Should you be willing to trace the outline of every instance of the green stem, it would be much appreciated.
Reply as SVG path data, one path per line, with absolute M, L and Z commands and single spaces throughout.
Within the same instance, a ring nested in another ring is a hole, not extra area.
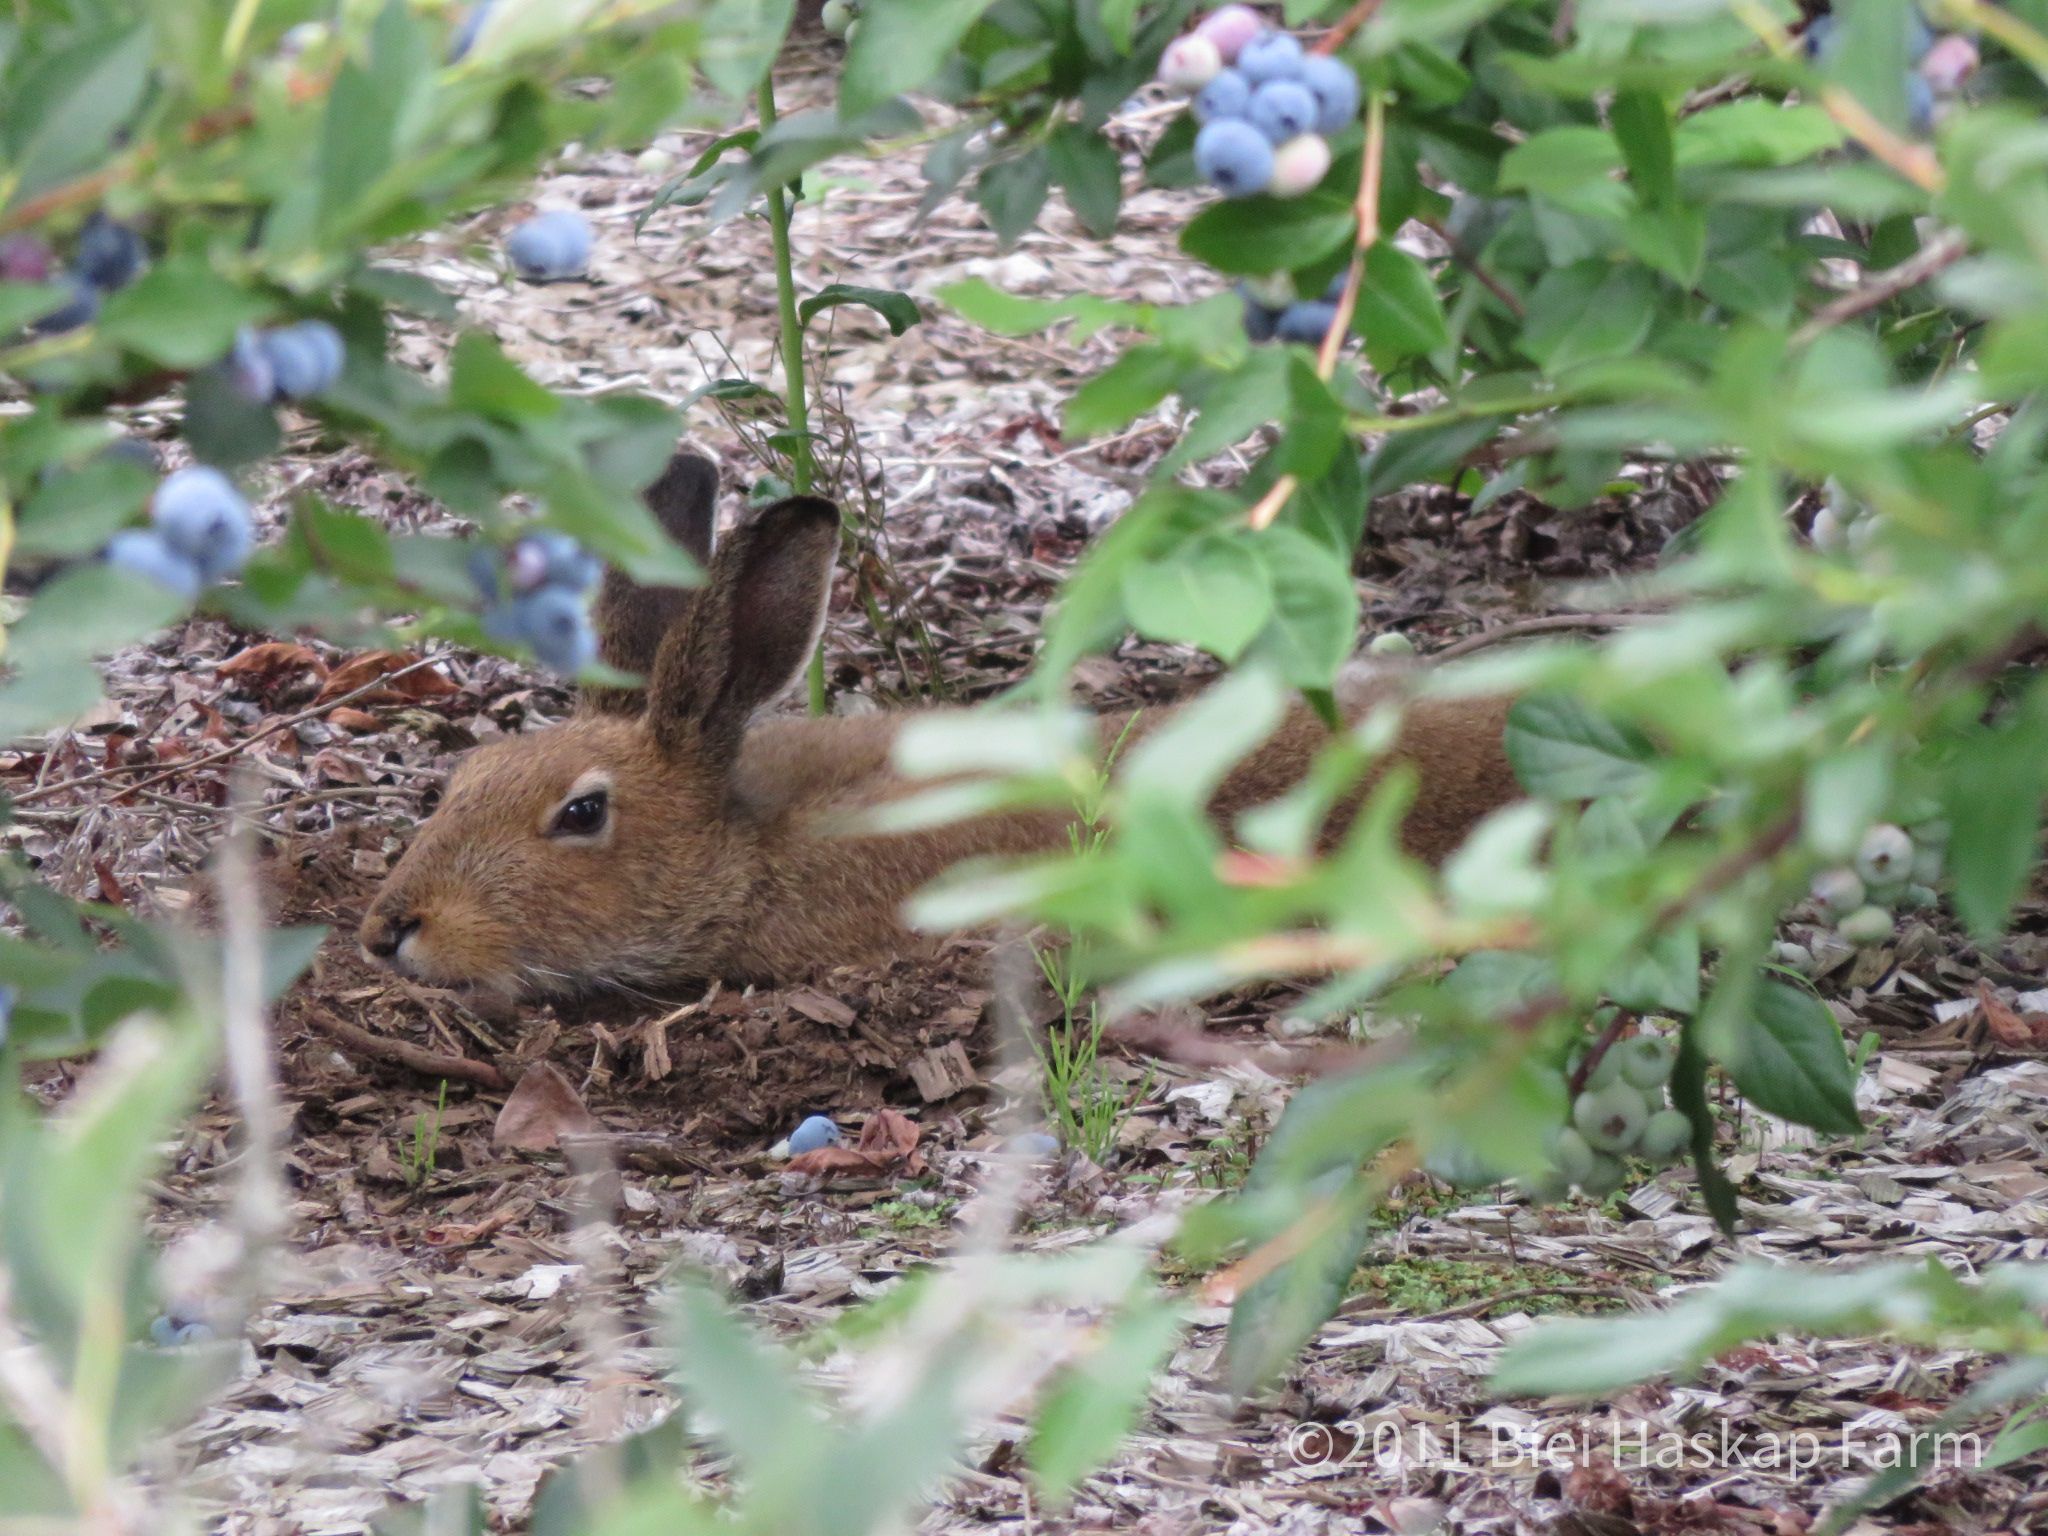
M 815 475 L 809 429 L 802 331 L 797 304 L 790 235 L 791 201 L 782 186 L 769 188 L 767 201 L 778 295 L 778 319 L 780 350 L 785 380 L 785 407 L 791 439 L 792 490 L 799 495 L 811 492 Z M 823 715 L 827 708 L 823 636 L 806 673 L 809 709 L 811 715 Z M 764 75 L 758 91 L 758 111 L 764 135 L 777 121 L 772 72 Z

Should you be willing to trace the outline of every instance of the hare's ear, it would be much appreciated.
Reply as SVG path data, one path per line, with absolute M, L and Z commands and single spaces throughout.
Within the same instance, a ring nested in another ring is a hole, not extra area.
M 731 762 L 751 713 L 784 690 L 805 666 L 822 630 L 839 535 L 839 514 L 832 502 L 802 495 L 773 503 L 727 537 L 712 559 L 708 583 L 681 622 L 662 643 L 650 680 L 647 720 L 665 751 L 694 748 L 717 766 Z
M 662 639 L 678 626 L 699 595 L 699 589 L 642 586 L 617 569 L 607 569 L 593 612 L 602 661 L 620 670 L 645 675 L 652 670 Z M 703 566 L 708 566 L 712 555 L 719 476 L 714 462 L 700 455 L 681 451 L 675 453 L 659 478 L 643 492 L 643 498 L 671 539 Z M 645 702 L 639 689 L 595 688 L 585 690 L 580 702 L 586 712 L 637 715 Z

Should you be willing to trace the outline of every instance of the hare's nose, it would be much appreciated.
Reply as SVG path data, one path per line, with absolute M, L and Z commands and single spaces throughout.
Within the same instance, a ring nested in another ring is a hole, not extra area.
M 360 931 L 360 940 L 365 950 L 378 959 L 388 960 L 396 956 L 406 939 L 418 931 L 421 921 L 415 916 L 408 914 L 395 915 L 373 910 L 365 918 Z

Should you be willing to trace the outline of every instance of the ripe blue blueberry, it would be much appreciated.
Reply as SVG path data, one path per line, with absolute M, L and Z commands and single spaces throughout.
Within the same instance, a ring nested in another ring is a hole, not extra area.
M 1047 1132 L 1034 1131 L 1017 1134 L 1010 1139 L 1009 1146 L 1012 1151 L 1033 1162 L 1046 1162 L 1057 1158 L 1061 1151 L 1061 1145 L 1057 1137 Z
M 589 224 L 579 215 L 565 210 L 541 214 L 517 226 L 506 239 L 505 252 L 520 276 L 530 281 L 545 282 L 580 276 L 587 270 L 592 240 Z
M 1310 130 L 1317 120 L 1318 110 L 1316 99 L 1305 85 L 1293 80 L 1273 80 L 1258 87 L 1252 95 L 1248 115 L 1249 121 L 1277 146 Z
M 462 18 L 451 40 L 448 53 L 448 63 L 459 63 L 468 53 L 479 36 L 492 8 L 493 0 L 475 0 Z
M 574 538 L 556 531 L 543 529 L 527 534 L 513 546 L 508 563 L 511 585 L 515 591 L 529 591 L 544 585 L 557 586 L 579 595 L 594 587 L 602 574 L 601 561 L 583 550 Z
M 174 1313 L 158 1316 L 151 1321 L 148 1331 L 150 1339 L 158 1346 L 168 1348 L 182 1345 L 211 1342 L 215 1337 L 212 1327 L 202 1319 L 185 1319 Z
M 789 1152 L 793 1156 L 841 1144 L 843 1140 L 843 1133 L 833 1120 L 823 1115 L 813 1115 L 806 1118 L 789 1137 L 787 1143 Z
M 238 331 L 225 365 L 229 385 L 242 397 L 255 404 L 266 404 L 276 397 L 278 387 L 277 378 L 264 334 L 245 326 Z
M 1271 80 L 1299 78 L 1305 54 L 1298 40 L 1291 34 L 1276 30 L 1264 33 L 1245 44 L 1236 61 L 1236 67 L 1254 87 Z
M 111 292 L 126 286 L 141 272 L 146 253 L 142 240 L 134 230 L 109 218 L 102 211 L 95 211 L 81 229 L 74 253 L 73 268 L 79 277 L 104 292 Z
M 170 547 L 161 533 L 154 529 L 129 528 L 116 532 L 106 547 L 105 558 L 109 565 L 159 585 L 189 601 L 197 598 L 205 583 L 196 564 Z
M 1249 196 L 1264 190 L 1272 176 L 1274 148 L 1264 135 L 1249 123 L 1238 119 L 1219 119 L 1203 126 L 1196 137 L 1195 158 L 1199 173 L 1230 199 Z
M 1334 303 L 1317 300 L 1296 302 L 1283 309 L 1276 325 L 1276 333 L 1280 340 L 1319 346 L 1335 322 L 1337 307 Z
M 344 347 L 339 333 L 324 320 L 299 322 L 263 334 L 260 339 L 262 350 L 273 372 L 277 391 L 289 398 L 305 398 L 322 392 L 338 379 L 344 359 Z
M 70 297 L 64 304 L 35 321 L 30 330 L 39 335 L 55 335 L 75 330 L 92 322 L 98 315 L 101 303 L 101 291 L 74 274 L 61 279 L 70 287 Z
M 0 1050 L 5 1048 L 11 1024 L 12 1011 L 18 995 L 15 986 L 0 983 Z
M 1303 59 L 1300 81 L 1314 97 L 1317 105 L 1317 116 L 1313 125 L 1315 130 L 1326 135 L 1336 133 L 1357 119 L 1360 103 L 1360 89 L 1356 75 L 1350 66 L 1335 58 L 1317 55 Z
M 1243 304 L 1243 325 L 1248 338 L 1254 343 L 1263 343 L 1272 340 L 1280 311 L 1263 303 L 1241 282 L 1237 288 Z
M 577 595 L 561 587 L 545 586 L 514 599 L 511 618 L 518 634 L 546 666 L 563 675 L 574 675 L 596 658 L 597 644 L 585 608 Z
M 1246 116 L 1253 88 L 1235 68 L 1224 68 L 1193 99 L 1193 113 L 1198 123 Z
M 226 476 L 211 466 L 195 465 L 174 472 L 160 484 L 151 502 L 151 518 L 167 545 L 197 567 L 204 581 L 212 583 L 243 568 L 255 540 L 248 504 Z

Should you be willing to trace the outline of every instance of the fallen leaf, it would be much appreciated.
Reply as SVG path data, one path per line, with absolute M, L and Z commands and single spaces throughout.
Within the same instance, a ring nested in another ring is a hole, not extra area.
M 382 723 L 373 715 L 359 709 L 343 706 L 331 710 L 326 717 L 327 722 L 341 729 L 357 733 L 373 732 L 380 729 Z
M 1987 983 L 1979 980 L 1976 991 L 1976 998 L 1992 1037 L 2001 1045 L 2011 1049 L 2030 1050 L 2048 1046 L 2048 1018 L 2027 1018 L 1996 995 Z
M 359 702 L 417 702 L 458 692 L 456 685 L 434 667 L 426 667 L 394 677 L 389 676 L 417 663 L 421 658 L 396 650 L 361 653 L 332 670 L 314 702 L 317 706 L 342 697 L 388 676 L 389 685 L 364 694 Z
M 855 1147 L 825 1147 L 790 1158 L 789 1172 L 826 1177 L 834 1174 L 879 1175 L 898 1170 L 913 1177 L 924 1170 L 925 1162 L 918 1150 L 919 1128 L 898 1110 L 881 1109 L 867 1120 Z
M 326 666 L 308 646 L 291 642 L 272 641 L 251 645 L 218 665 L 217 671 L 220 675 L 244 680 L 254 687 L 267 690 L 285 678 L 303 672 L 311 672 L 317 677 L 326 677 Z
M 564 1136 L 594 1133 L 599 1127 L 569 1080 L 550 1063 L 540 1062 L 526 1070 L 508 1097 L 493 1126 L 492 1141 L 495 1147 L 523 1150 L 549 1150 L 558 1146 Z

